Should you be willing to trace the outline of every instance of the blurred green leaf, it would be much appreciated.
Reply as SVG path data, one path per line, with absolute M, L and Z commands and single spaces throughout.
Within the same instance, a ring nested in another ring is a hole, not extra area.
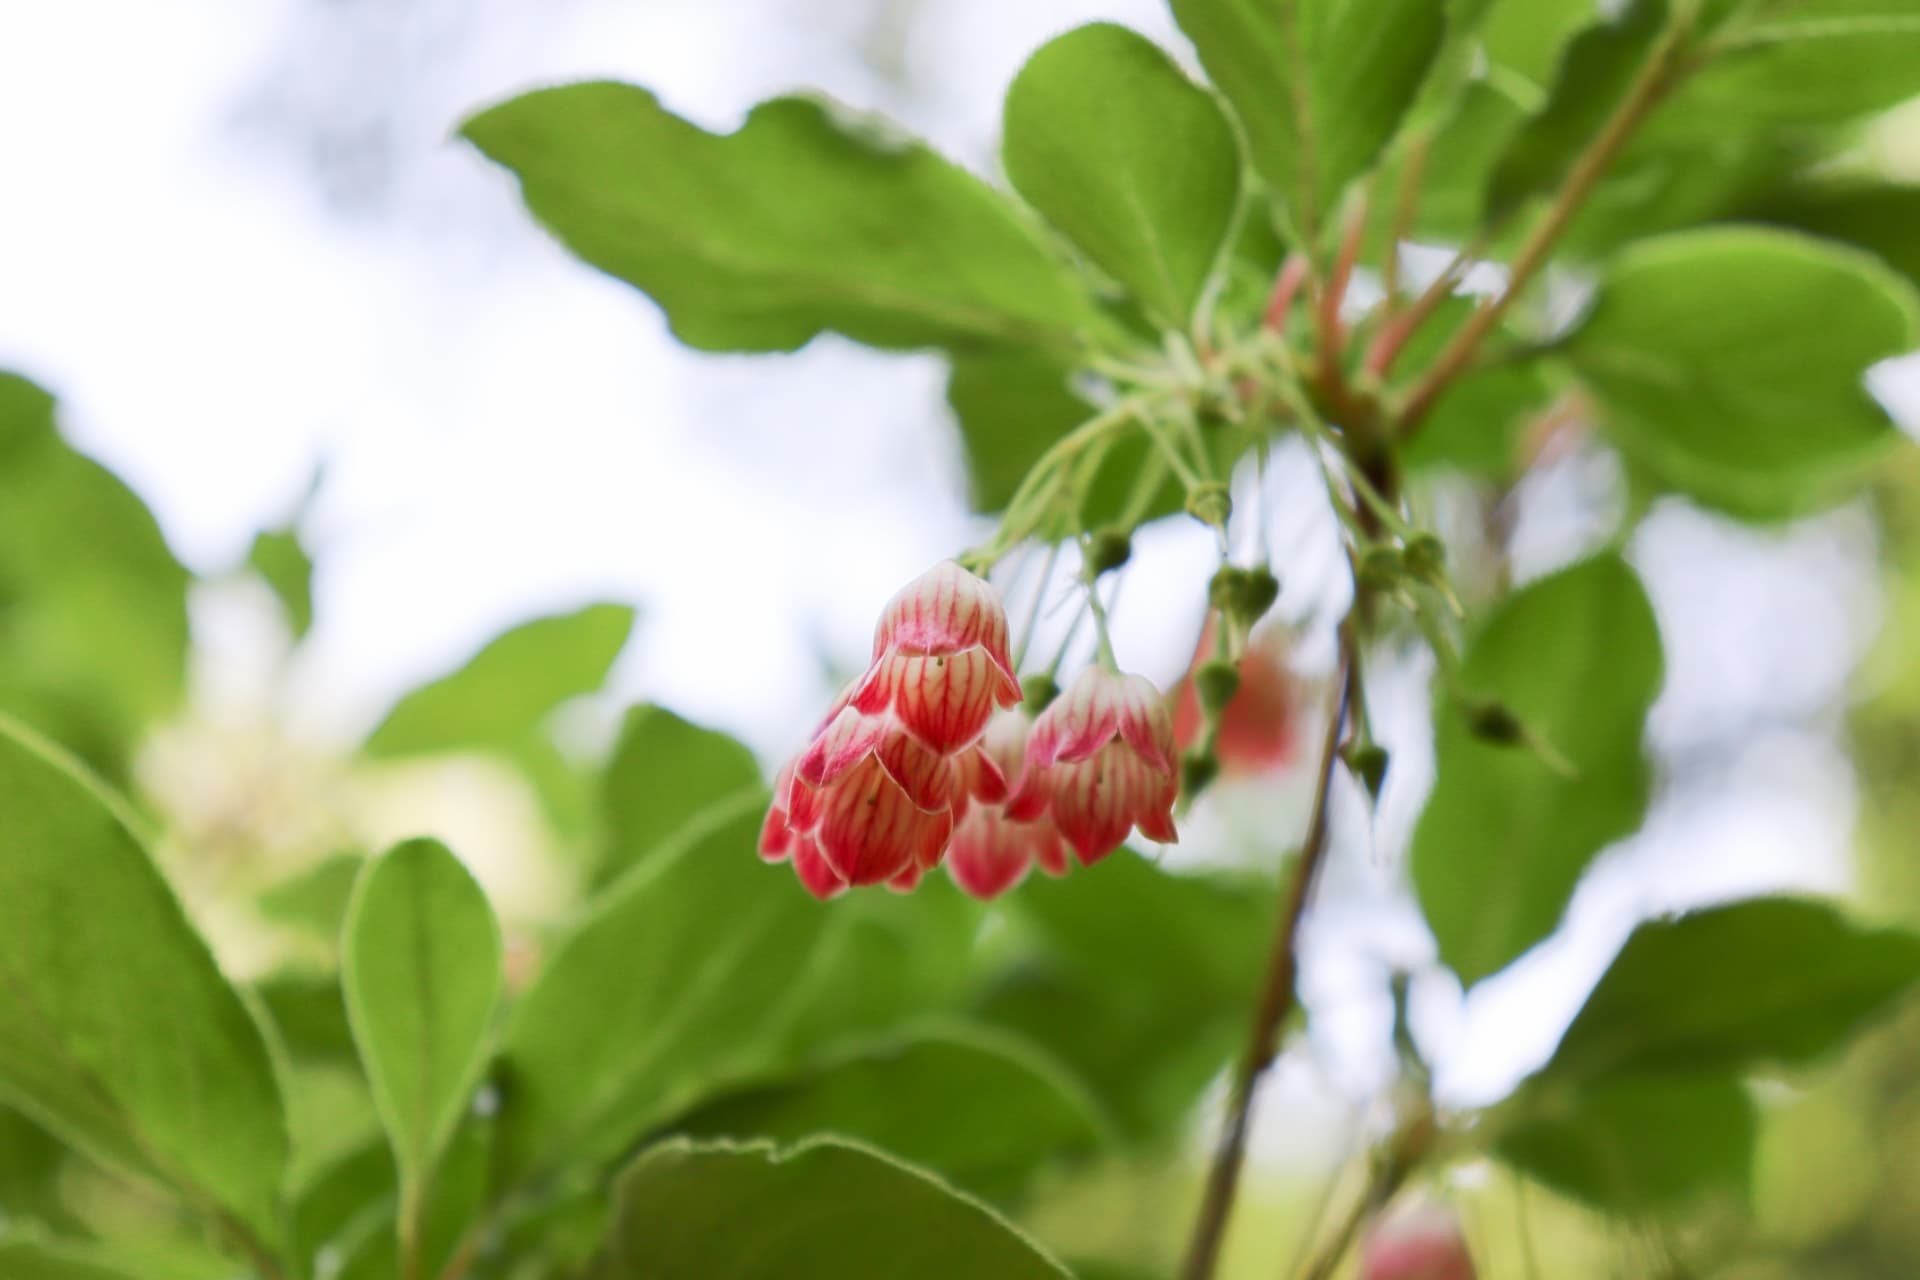
M 152 1175 L 222 1209 L 270 1240 L 275 1234 L 277 1193 L 289 1151 L 279 1091 L 263 1037 L 128 824 L 120 806 L 63 759 L 8 722 L 0 719 L 0 1094 L 94 1157 Z
M 729 798 L 763 785 L 759 765 L 750 751 L 731 736 L 687 721 L 664 707 L 646 703 L 630 709 L 599 789 L 607 841 L 599 875 L 608 880 L 647 858 L 696 815 Z
M 1920 15 L 1911 0 L 1796 0 L 1791 4 L 1759 5 L 1751 16 L 1729 23 L 1711 42 L 1715 52 L 1703 70 L 1693 76 L 1651 125 L 1655 132 L 1701 134 L 1825 124 L 1883 111 L 1920 93 Z
M 792 998 L 780 1039 L 780 1060 L 801 1061 L 823 1050 L 837 1052 L 896 1030 L 902 1023 L 920 1016 L 957 1011 L 978 982 L 981 963 L 975 943 L 981 929 L 982 908 L 943 878 L 930 878 L 910 895 L 877 894 L 855 895 L 834 902 L 831 922 L 802 972 L 792 975 Z
M 501 932 L 483 891 L 459 860 L 437 840 L 417 839 L 400 844 L 367 865 L 355 891 L 343 937 L 342 982 L 355 1039 L 404 1180 L 413 1185 L 423 1180 L 465 1108 L 485 1062 L 489 1030 L 503 984 Z
M 934 1172 L 975 1193 L 998 1199 L 1013 1195 L 1048 1162 L 1094 1149 L 1102 1139 L 1101 1125 L 1082 1089 L 1048 1056 L 1016 1036 L 961 1025 L 911 1034 L 790 1076 L 741 1087 L 713 1098 L 671 1121 L 665 1131 L 697 1138 L 773 1139 L 784 1144 L 824 1131 L 864 1141 Z
M 1750 1180 L 1757 1136 L 1756 1110 L 1743 1085 L 1737 1079 L 1711 1076 L 1695 1079 L 1628 1079 L 1599 1082 L 1575 1091 L 1547 1090 L 1518 1096 L 1521 1120 L 1501 1130 L 1495 1149 L 1502 1159 L 1547 1186 L 1610 1212 L 1633 1215 L 1678 1207 L 1701 1193 L 1725 1187 L 1745 1196 Z
M 328 857 L 296 874 L 271 885 L 260 893 L 257 903 L 261 915 L 268 920 L 332 942 L 337 942 L 354 886 L 366 861 L 360 853 L 340 853 Z
M 132 1263 L 110 1259 L 96 1247 L 76 1242 L 59 1242 L 28 1239 L 0 1239 L 0 1275 L 9 1280 L 158 1280 L 150 1272 L 132 1269 Z
M 288 1051 L 296 1057 L 342 1057 L 354 1059 L 356 1054 L 340 984 L 333 974 L 287 972 L 269 976 L 255 984 L 253 991 L 268 1013 Z
M 731 1280 L 806 1280 L 856 1276 L 912 1277 L 916 1280 L 1058 1280 L 1068 1274 L 1013 1226 L 984 1205 L 954 1192 L 930 1174 L 861 1146 L 823 1137 L 777 1153 L 770 1146 L 696 1145 L 675 1139 L 649 1149 L 629 1166 L 616 1185 L 616 1219 L 599 1275 L 606 1280 L 660 1280 L 724 1275 Z
M 1473 712 L 1458 699 L 1445 699 L 1436 709 L 1436 780 L 1414 836 L 1411 858 L 1413 884 L 1443 961 L 1469 986 L 1513 960 L 1555 928 L 1583 871 L 1604 846 L 1631 833 L 1640 824 L 1650 785 L 1642 744 L 1643 723 L 1663 677 L 1660 638 L 1651 607 L 1634 572 L 1619 557 L 1604 554 L 1530 583 L 1499 603 L 1467 644 L 1459 675 L 1464 694 L 1473 699 L 1495 699 L 1570 765 L 1570 772 L 1524 744 L 1490 740 L 1475 732 Z
M 466 122 L 462 133 L 489 157 L 516 173 L 529 208 L 578 256 L 653 296 L 681 341 L 705 350 L 795 350 L 826 329 L 876 347 L 967 346 L 1006 341 L 1070 349 L 1098 323 L 1091 302 L 1068 268 L 1054 259 L 1002 195 L 889 126 L 823 101 L 790 96 L 760 103 L 734 135 L 714 135 L 669 112 L 644 89 L 602 81 L 539 90 L 491 108 Z
M 1630 0 L 1622 12 L 1583 30 L 1563 47 L 1548 100 L 1511 136 L 1492 172 L 1487 191 L 1488 216 L 1494 220 L 1502 219 L 1528 198 L 1556 188 L 1625 97 L 1667 25 L 1667 0 Z
M 1547 408 L 1553 387 L 1540 359 L 1531 357 L 1484 365 L 1460 377 L 1436 403 L 1402 456 L 1408 468 L 1449 466 L 1472 472 L 1502 475 L 1514 473 L 1519 461 L 1520 434 L 1529 422 Z M 1457 295 L 1443 303 L 1403 347 L 1397 368 L 1409 372 L 1426 368 L 1479 303 L 1477 299 Z
M 1521 84 L 1545 95 L 1568 41 L 1599 18 L 1600 5 L 1594 0 L 1492 0 L 1476 29 L 1489 64 L 1503 81 L 1519 76 Z
M 1411 230 L 1412 240 L 1464 245 L 1482 229 L 1489 176 L 1505 146 L 1526 116 L 1525 109 L 1506 87 L 1491 81 L 1476 81 L 1465 85 L 1455 101 L 1433 124 L 1424 159 Z M 1368 251 L 1376 258 L 1384 254 L 1400 208 L 1397 199 L 1374 199 Z M 1384 165 L 1376 182 L 1376 192 L 1398 192 L 1406 180 L 1409 157 L 1401 148 Z
M 1441 45 L 1446 20 L 1443 6 L 1430 0 L 1201 0 L 1171 0 L 1176 20 L 1195 46 L 1210 78 L 1234 108 L 1250 144 L 1252 163 L 1276 194 L 1298 212 L 1311 207 L 1323 218 L 1334 209 L 1345 186 L 1374 163 L 1413 102 Z
M 559 1161 L 583 1165 L 617 1156 L 670 1108 L 684 1103 L 679 1090 L 762 1066 L 792 998 L 794 983 L 833 918 L 831 911 L 809 897 L 784 869 L 763 864 L 754 852 L 766 797 L 762 795 L 727 804 L 686 830 L 604 892 L 564 939 L 511 1014 L 502 1057 L 501 1166 L 509 1178 L 548 1171 Z
M 1749 212 L 1757 220 L 1794 228 L 1859 247 L 1874 254 L 1913 283 L 1920 284 L 1920 186 L 1855 179 L 1808 182 L 1789 187 L 1754 205 Z
M 67 1157 L 64 1147 L 51 1134 L 14 1109 L 0 1105 L 0 1222 L 41 1224 L 62 1229 L 69 1224 L 69 1216 L 61 1204 L 57 1179 Z
M 188 630 L 186 603 L 189 574 L 173 556 L 149 510 L 114 474 L 71 448 L 55 429 L 55 400 L 23 377 L 0 372 L 0 707 L 35 724 L 112 778 L 123 778 L 131 745 L 148 723 L 175 710 L 184 691 Z
M 1241 1040 L 1273 924 L 1271 890 L 1237 878 L 1167 874 L 1139 855 L 1123 851 L 1062 881 L 1034 880 L 1010 902 L 1031 937 L 1033 955 L 983 996 L 976 1016 L 1024 1034 L 1065 1064 L 1088 1088 L 1125 1136 L 1141 1142 L 1174 1133 Z
M 384 1137 L 375 1137 L 336 1159 L 294 1191 L 290 1221 L 295 1256 L 311 1267 L 316 1256 L 354 1229 L 356 1222 L 372 1218 L 390 1220 L 395 1208 L 396 1174 L 391 1148 Z
M 1920 936 L 1897 930 L 1866 928 L 1853 924 L 1827 903 L 1791 898 L 1762 898 L 1643 924 L 1636 929 L 1581 1009 L 1540 1078 L 1553 1081 L 1605 1078 L 1633 1073 L 1711 1073 L 1807 1064 L 1833 1050 L 1863 1023 L 1908 991 L 1920 976 Z
M 1098 411 L 1071 387 L 1072 368 L 1065 362 L 1027 349 L 1003 348 L 965 354 L 954 359 L 946 396 L 958 422 L 967 462 L 972 504 L 978 512 L 1003 511 L 1031 467 L 1054 442 Z
M 511 752 L 564 702 L 599 690 L 631 633 L 635 610 L 625 605 L 593 604 L 574 612 L 535 619 L 501 633 L 458 669 L 404 696 L 367 739 L 365 751 L 382 758 L 466 749 L 496 749 Z
M 1233 224 L 1240 195 L 1241 161 L 1233 128 L 1211 93 L 1192 82 L 1156 43 L 1122 26 L 1095 22 L 1059 36 L 1033 54 L 1012 83 L 1005 104 L 1003 156 L 1009 180 L 1021 195 L 1132 295 L 1167 329 L 1184 329 L 1193 314 Z
M 297 532 L 289 528 L 262 531 L 256 535 L 248 554 L 248 565 L 271 590 L 281 605 L 294 640 L 303 639 L 311 628 L 314 613 L 313 594 L 314 565 Z
M 421 1256 L 421 1275 L 442 1276 L 453 1259 L 469 1246 L 477 1247 L 475 1231 L 487 1206 L 494 1132 L 493 1118 L 469 1111 L 451 1136 L 434 1172 L 423 1217 Z
M 1669 483 L 1706 502 L 1746 515 L 1787 515 L 1836 496 L 1836 490 L 1901 438 L 1893 422 L 1863 385 L 1868 366 L 1915 346 L 1920 314 L 1911 286 L 1865 256 L 1789 232 L 1755 228 L 1715 228 L 1641 241 L 1614 260 L 1601 282 L 1593 311 L 1567 344 L 1567 354 L 1604 407 L 1604 423 L 1616 440 Z

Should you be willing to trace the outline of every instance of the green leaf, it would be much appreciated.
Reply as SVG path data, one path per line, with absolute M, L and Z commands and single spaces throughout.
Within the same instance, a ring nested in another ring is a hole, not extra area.
M 1021 1032 L 1063 1062 L 1089 1089 L 1124 1135 L 1142 1141 L 1174 1133 L 1240 1042 L 1272 926 L 1271 890 L 1237 878 L 1167 874 L 1139 855 L 1122 851 L 1079 876 L 1029 882 L 1012 902 L 1033 944 L 1028 957 L 981 1000 L 975 1014 L 988 1022 Z
M 605 853 L 601 865 L 601 878 L 610 878 L 649 856 L 698 814 L 731 797 L 763 786 L 759 765 L 750 751 L 730 736 L 689 722 L 661 706 L 645 704 L 630 709 L 601 785 L 600 802 L 606 833 Z
M 1827 903 L 1768 897 L 1639 925 L 1591 994 L 1541 1075 L 1552 1080 L 1601 1078 L 1631 1073 L 1715 1073 L 1769 1066 L 1797 1067 L 1822 1057 L 1909 989 L 1920 975 L 1920 936 L 1898 930 L 1865 928 L 1851 923 Z
M 1657 121 L 1659 131 L 1702 133 L 1829 124 L 1889 109 L 1920 93 L 1920 14 L 1910 0 L 1797 0 L 1792 5 L 1765 5 L 1750 19 L 1730 23 L 1715 39 L 1712 61 L 1679 92 Z
M 1010 342 L 1068 349 L 1100 322 L 1081 286 L 998 193 L 914 140 L 824 101 L 791 97 L 760 103 L 734 135 L 712 135 L 668 111 L 645 89 L 601 81 L 540 90 L 491 108 L 465 123 L 462 133 L 492 159 L 516 173 L 528 207 L 579 257 L 648 293 L 663 309 L 676 336 L 696 349 L 737 351 L 794 350 L 827 329 L 883 349 Z
M 1728 1187 L 1744 1196 L 1750 1181 L 1757 1135 L 1756 1110 L 1743 1085 L 1736 1079 L 1710 1076 L 1698 1079 L 1627 1079 L 1593 1084 L 1578 1091 L 1544 1090 L 1516 1098 L 1518 1121 L 1502 1129 L 1495 1148 L 1500 1158 L 1547 1186 L 1613 1213 L 1636 1214 L 1678 1207 L 1701 1193 Z
M 21 1239 L 17 1240 L 0 1240 L 0 1275 L 9 1280 L 155 1280 L 150 1274 L 111 1260 L 94 1248 L 82 1244 Z
M 342 983 L 354 1036 L 399 1167 L 410 1184 L 424 1177 L 462 1114 L 486 1059 L 488 1033 L 502 985 L 502 944 L 499 928 L 483 891 L 455 856 L 436 840 L 418 839 L 403 843 L 366 865 L 349 910 L 343 939 Z
M 513 750 L 564 702 L 599 690 L 631 633 L 635 610 L 625 605 L 593 604 L 574 612 L 535 619 L 501 633 L 458 669 L 405 695 L 371 734 L 364 749 L 376 758 L 471 749 Z
M 1209 76 L 1235 110 L 1249 142 L 1253 164 L 1281 199 L 1309 226 L 1333 209 L 1346 185 L 1374 164 L 1413 102 L 1443 41 L 1445 9 L 1433 0 L 1171 0 L 1175 19 L 1193 42 Z
M 12 1108 L 0 1106 L 0 1221 L 12 1223 L 37 1223 L 50 1227 L 66 1227 L 71 1219 L 61 1202 L 59 1176 L 66 1159 L 66 1150 L 51 1134 Z
M 282 608 L 295 641 L 305 637 L 313 623 L 313 563 L 297 532 L 289 528 L 262 531 L 256 535 L 248 554 L 248 565 L 272 591 Z
M 272 1238 L 277 1192 L 288 1154 L 288 1141 L 276 1079 L 262 1035 L 113 801 L 62 759 L 20 729 L 0 719 L 0 1093 L 55 1132 L 98 1159 L 162 1178 Z
M 1014 80 L 1006 99 L 1003 150 L 1006 172 L 1015 189 L 1095 263 L 1131 292 L 1163 327 L 1183 330 L 1192 316 L 1233 224 L 1240 193 L 1241 163 L 1233 128 L 1210 92 L 1191 82 L 1158 45 L 1126 27 L 1097 22 L 1060 35 L 1033 55 Z
M 0 709 L 20 715 L 112 777 L 124 776 L 130 745 L 148 723 L 175 710 L 184 692 L 188 638 L 186 599 L 190 576 L 173 556 L 152 516 L 139 498 L 108 470 L 71 448 L 57 433 L 54 397 L 23 378 L 0 371 L 0 620 Z
M 1760 228 L 1712 228 L 1644 240 L 1619 256 L 1602 279 L 1593 311 L 1565 348 L 1580 375 L 1602 403 L 1605 426 L 1622 446 L 1669 483 L 1708 503 L 1742 514 L 1769 516 L 1796 512 L 1835 496 L 1838 489 L 1901 438 L 1887 413 L 1869 394 L 1862 379 L 1870 365 L 1915 346 L 1920 307 L 1910 286 L 1869 258 L 1792 233 Z
M 1632 0 L 1618 16 L 1588 27 L 1565 46 L 1548 100 L 1510 139 L 1492 173 L 1487 194 L 1488 217 L 1503 218 L 1524 200 L 1557 187 L 1589 144 L 1604 128 L 1653 52 L 1667 24 L 1666 0 Z
M 1553 389 L 1542 361 L 1530 358 L 1491 364 L 1470 371 L 1447 389 L 1423 422 L 1420 432 L 1404 451 L 1403 460 L 1410 469 L 1445 466 L 1494 475 L 1511 475 L 1517 467 L 1521 433 L 1528 423 L 1546 408 Z M 1475 298 L 1452 297 L 1438 307 L 1402 350 L 1397 367 L 1405 372 L 1426 368 L 1479 304 Z
M 929 1169 L 974 1192 L 998 1199 L 1014 1194 L 1047 1162 L 1094 1149 L 1102 1139 L 1101 1124 L 1080 1087 L 1049 1057 L 1018 1037 L 962 1027 L 920 1033 L 812 1068 L 797 1075 L 740 1088 L 711 1099 L 671 1122 L 667 1131 L 697 1138 L 770 1138 L 786 1144 L 817 1132 L 830 1132 L 861 1140 Z
M 298 1058 L 353 1058 L 356 1052 L 339 983 L 334 976 L 293 972 L 272 975 L 257 984 L 253 991 L 266 1010 L 288 1052 Z
M 1554 74 L 1568 41 L 1598 18 L 1600 6 L 1593 0 L 1493 0 L 1478 24 L 1478 32 L 1487 60 L 1504 81 L 1518 76 L 1524 84 L 1544 93 Z
M 1034 463 L 1060 438 L 1098 411 L 1070 386 L 1072 368 L 1060 360 L 1026 349 L 1005 348 L 968 354 L 954 359 L 946 395 L 960 429 L 970 481 L 970 497 L 975 510 L 990 513 L 1003 510 Z
M 636 1280 L 720 1276 L 735 1280 L 807 1280 L 812 1277 L 890 1276 L 929 1280 L 1058 1280 L 1068 1274 L 1011 1224 L 978 1202 L 956 1193 L 930 1174 L 866 1148 L 832 1139 L 818 1139 L 777 1153 L 770 1146 L 696 1145 L 680 1140 L 660 1144 L 638 1157 L 621 1176 L 616 1188 L 616 1220 L 599 1273 L 606 1280 Z
M 373 1217 L 391 1221 L 396 1189 L 396 1171 L 388 1142 L 376 1137 L 336 1159 L 295 1191 L 291 1217 L 291 1233 L 296 1257 L 310 1262 L 329 1246 L 353 1232 L 357 1223 Z
M 1757 220 L 1803 230 L 1825 238 L 1845 242 L 1873 253 L 1911 282 L 1920 284 L 1920 185 L 1853 180 L 1804 183 L 1779 192 L 1750 210 Z
M 262 891 L 257 901 L 261 915 L 269 921 L 330 940 L 337 939 L 356 882 L 367 860 L 360 853 L 339 853 L 331 856 L 296 874 L 274 884 Z
M 764 1066 L 770 1041 L 780 1032 L 795 981 L 833 915 L 799 888 L 787 870 L 763 864 L 754 852 L 765 799 L 764 794 L 728 804 L 681 833 L 610 888 L 558 946 L 541 974 L 515 1007 L 506 1032 L 500 1076 L 504 1097 L 501 1121 L 502 1168 L 511 1175 L 546 1171 L 558 1162 L 583 1163 L 614 1157 L 676 1104 L 687 1087 Z
M 1436 781 L 1413 838 L 1412 881 L 1443 960 L 1469 986 L 1518 957 L 1554 929 L 1583 871 L 1599 850 L 1638 827 L 1648 797 L 1648 767 L 1641 744 L 1645 716 L 1661 686 L 1662 660 L 1659 634 L 1650 605 L 1633 571 L 1619 557 L 1605 554 L 1530 583 L 1501 602 L 1471 639 L 1462 658 L 1460 685 L 1471 699 L 1495 699 L 1563 759 L 1551 762 L 1541 751 L 1476 735 L 1470 709 L 1451 698 L 1436 708 Z

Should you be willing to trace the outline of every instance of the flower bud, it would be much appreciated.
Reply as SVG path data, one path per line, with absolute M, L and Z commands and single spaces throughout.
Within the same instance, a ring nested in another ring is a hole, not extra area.
M 980 736 L 995 706 L 1013 706 L 1022 696 L 1009 652 L 1009 628 L 999 596 L 987 582 L 946 560 L 909 584 L 886 605 L 876 630 L 873 663 L 852 694 L 852 705 L 870 717 L 890 712 L 907 731 L 938 754 L 953 754 L 969 745 Z
M 1087 568 L 1092 575 L 1097 576 L 1122 567 L 1131 559 L 1131 543 L 1129 534 L 1123 529 L 1111 528 L 1101 530 L 1091 538 L 1087 554 Z
M 1035 722 L 1027 747 L 1024 777 L 1006 811 L 1017 820 L 1033 820 L 1046 812 L 1085 866 L 1117 849 L 1132 829 L 1163 844 L 1179 839 L 1171 816 L 1177 788 L 1172 727 L 1158 690 L 1146 679 L 1091 666 Z

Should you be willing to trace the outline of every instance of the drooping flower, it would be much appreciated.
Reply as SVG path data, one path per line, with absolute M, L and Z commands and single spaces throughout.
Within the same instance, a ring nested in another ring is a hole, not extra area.
M 1374 1225 L 1363 1246 L 1361 1280 L 1476 1280 L 1477 1272 L 1457 1220 L 1450 1212 L 1439 1208 L 1425 1208 L 1399 1213 Z
M 769 862 L 791 861 L 802 886 L 823 902 L 845 891 L 847 884 L 826 861 L 813 837 L 795 832 L 791 825 L 788 809 L 794 766 L 791 762 L 782 767 L 776 778 L 773 800 L 760 835 L 759 850 L 762 859 Z
M 1300 684 L 1288 666 L 1284 633 L 1271 627 L 1254 633 L 1238 665 L 1239 683 L 1222 712 L 1214 751 L 1225 773 L 1242 775 L 1266 771 L 1288 763 L 1295 754 L 1301 710 Z M 1196 688 L 1195 675 L 1212 657 L 1214 645 L 1214 621 L 1204 628 L 1190 668 L 1176 695 L 1173 722 L 1175 742 L 1183 751 L 1199 738 L 1204 718 Z
M 1172 813 L 1177 787 L 1172 726 L 1160 692 L 1144 677 L 1114 673 L 1098 666 L 1087 668 L 1035 722 L 1027 746 L 1024 775 L 1006 813 L 1026 822 L 1046 813 L 1085 866 L 1118 849 L 1132 829 L 1163 844 L 1178 841 Z
M 868 716 L 890 711 L 903 727 L 927 747 L 943 755 L 960 751 L 979 738 L 995 706 L 1012 707 L 1021 695 L 1009 649 L 1009 627 L 998 594 L 985 580 L 946 560 L 908 584 L 886 605 L 876 628 L 872 664 L 853 692 L 852 705 Z
M 785 822 L 792 834 L 812 838 L 827 866 L 846 884 L 855 886 L 900 881 L 905 888 L 941 860 L 953 827 L 954 766 L 948 758 L 931 750 L 887 716 L 867 716 L 851 705 L 842 709 L 795 762 L 785 797 Z
M 1009 817 L 1004 800 L 1021 783 L 1030 722 L 1023 709 L 998 710 L 990 721 L 981 742 L 961 764 L 971 795 L 951 839 L 947 865 L 950 876 L 965 893 L 985 901 L 1016 886 L 1035 863 L 1053 877 L 1067 872 L 1065 846 L 1049 815 L 1043 812 L 1026 822 Z

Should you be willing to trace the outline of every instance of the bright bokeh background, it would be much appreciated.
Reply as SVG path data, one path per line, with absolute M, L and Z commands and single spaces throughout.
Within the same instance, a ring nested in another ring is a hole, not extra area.
M 935 356 L 879 356 L 827 338 L 790 357 L 718 358 L 679 350 L 649 301 L 570 259 L 524 215 L 509 179 L 451 136 L 464 114 L 537 83 L 604 75 L 641 81 L 707 127 L 730 129 L 757 98 L 804 85 L 895 117 L 971 168 L 992 172 L 1000 94 L 1026 53 L 1054 32 L 1097 15 L 1178 42 L 1157 0 L 172 0 L 67 0 L 0 5 L 0 360 L 58 393 L 66 431 L 151 503 L 178 555 L 212 581 L 195 600 L 198 715 L 214 725 L 272 721 L 316 750 L 353 741 L 395 697 L 517 619 L 602 597 L 636 603 L 642 618 L 605 705 L 578 717 L 582 741 L 603 740 L 619 702 L 648 697 L 741 736 L 771 764 L 813 723 L 836 672 L 860 662 L 878 604 L 926 564 L 978 539 Z M 1882 617 L 1875 522 L 1856 508 L 1774 530 L 1746 529 L 1674 504 L 1656 508 L 1630 548 L 1660 612 L 1669 682 L 1652 724 L 1664 785 L 1650 824 L 1583 885 L 1565 933 L 1464 1006 L 1445 982 L 1422 984 L 1415 1011 L 1443 1055 L 1442 1091 L 1463 1102 L 1496 1096 L 1547 1054 L 1582 993 L 1636 918 L 1660 908 L 1774 888 L 1848 889 L 1859 796 L 1842 730 Z M 1320 1038 L 1281 1072 L 1261 1149 L 1280 1160 L 1342 1148 L 1350 1098 L 1384 1078 L 1390 1014 L 1376 975 L 1427 946 L 1398 886 L 1396 857 L 1429 775 L 1421 665 L 1412 661 L 1382 675 L 1395 777 L 1376 824 L 1355 793 L 1340 796 L 1340 844 L 1306 978 Z M 1176 524 L 1148 539 L 1117 612 L 1122 660 L 1167 683 L 1189 653 L 1210 549 L 1197 527 Z M 240 563 L 254 534 L 292 511 L 317 467 L 323 470 L 307 529 L 318 559 L 318 625 L 289 672 L 258 586 L 217 578 Z M 1563 562 L 1599 537 L 1619 479 L 1604 457 L 1580 453 L 1542 471 L 1519 496 L 1516 562 L 1528 574 Z M 1272 537 L 1282 563 L 1297 561 L 1281 610 L 1302 625 L 1300 665 L 1324 667 L 1328 529 L 1301 456 L 1278 467 Z M 1298 785 L 1197 815 L 1194 857 L 1261 823 L 1298 823 Z M 394 800 L 396 827 L 428 825 L 416 791 Z M 1880 389 L 1911 403 L 1914 378 L 1894 370 Z

